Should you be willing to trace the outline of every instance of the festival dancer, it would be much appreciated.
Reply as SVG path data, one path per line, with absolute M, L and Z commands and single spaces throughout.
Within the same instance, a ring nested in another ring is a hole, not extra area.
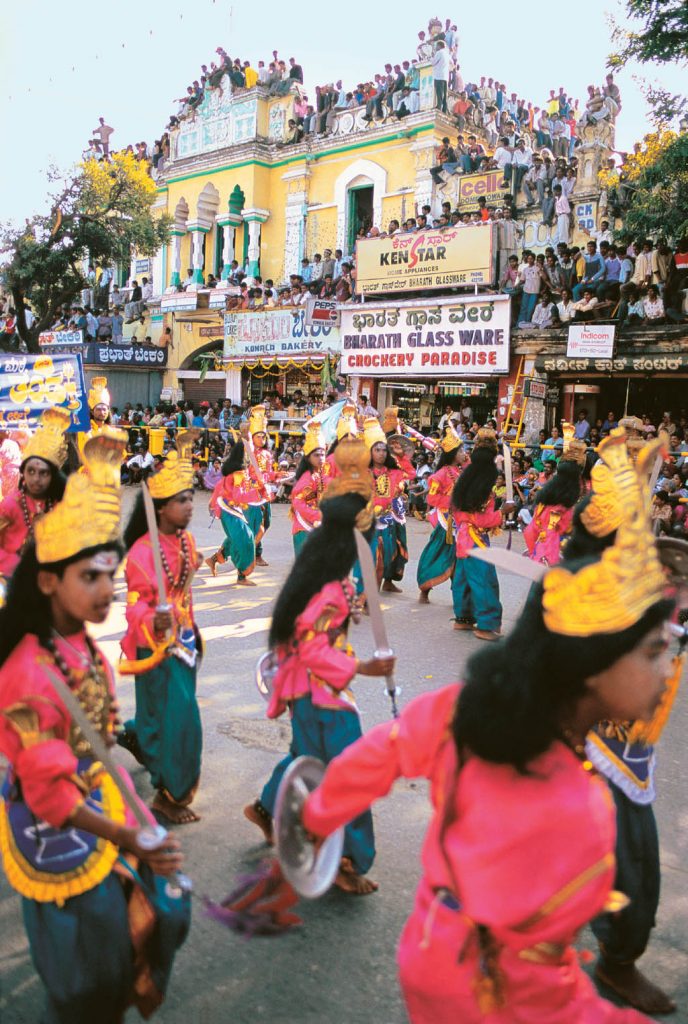
M 177 451 L 169 454 L 161 470 L 148 481 L 158 525 L 159 550 L 164 576 L 165 595 L 159 593 L 156 579 L 155 560 L 142 497 L 140 493 L 123 537 L 128 551 L 125 573 L 127 588 L 127 633 L 120 643 L 126 660 L 119 663 L 119 674 L 135 674 L 136 706 L 135 718 L 127 723 L 118 741 L 147 768 L 157 792 L 151 810 L 177 825 L 199 821 L 199 816 L 190 806 L 198 788 L 201 767 L 202 727 L 196 696 L 197 673 L 202 652 L 202 641 L 194 619 L 191 592 L 192 577 L 203 560 L 188 528 L 193 512 L 193 471 L 191 456 L 194 433 L 188 430 L 177 435 Z
M 223 564 L 229 557 L 237 570 L 237 584 L 245 586 L 255 586 L 254 582 L 248 579 L 256 564 L 256 546 L 262 537 L 264 528 L 264 516 L 263 505 L 266 491 L 251 477 L 244 441 L 239 440 L 233 446 L 229 455 L 222 465 L 222 478 L 213 491 L 209 507 L 220 519 L 226 539 L 217 551 L 204 562 L 215 577 L 218 564 Z
M 319 506 L 323 491 L 322 469 L 325 455 L 325 445 L 318 423 L 307 424 L 302 458 L 297 468 L 291 493 L 291 505 L 290 514 L 292 521 L 292 536 L 295 554 L 298 555 L 305 541 L 314 528 L 320 525 L 321 517 Z
M 182 867 L 179 841 L 169 836 L 162 849 L 150 851 L 139 844 L 139 826 L 71 716 L 52 680 L 58 677 L 69 686 L 101 738 L 110 746 L 118 726 L 112 670 L 86 629 L 86 622 L 104 623 L 114 598 L 114 576 L 121 558 L 119 477 L 127 434 L 109 428 L 88 441 L 83 452 L 85 472 L 70 476 L 62 502 L 35 523 L 35 540 L 26 549 L 11 581 L 6 608 L 0 613 L 0 751 L 10 763 L 0 808 L 0 846 L 8 881 L 23 898 L 23 916 L 33 962 L 47 993 L 46 1021 L 56 1024 L 120 1024 L 129 1005 L 136 1005 L 147 1018 L 163 1000 L 175 952 L 187 936 L 190 914 L 189 897 L 169 898 L 163 877 Z M 122 769 L 122 779 L 134 793 L 132 782 Z
M 555 565 L 559 562 L 562 543 L 571 531 L 574 509 L 581 496 L 582 486 L 581 473 L 586 464 L 587 447 L 584 441 L 573 438 L 573 426 L 563 423 L 564 443 L 563 453 L 554 475 L 538 494 L 532 520 L 524 531 L 524 539 L 531 559 L 549 566 Z
M 335 457 L 336 448 L 342 440 L 351 439 L 356 439 L 358 435 L 357 412 L 355 403 L 346 400 L 342 409 L 336 428 L 336 438 L 329 449 L 323 465 L 322 476 L 325 483 L 330 479 L 334 478 L 338 473 Z
M 18 488 L 0 501 L 0 578 L 9 579 L 19 562 L 22 552 L 32 539 L 36 519 L 53 508 L 62 499 L 66 480 L 60 471 L 67 455 L 65 432 L 70 423 L 71 416 L 68 410 L 54 406 L 42 413 L 36 432 L 32 435 L 23 449 Z
M 596 560 L 552 568 L 531 591 L 524 612 L 508 638 L 475 654 L 468 663 L 465 682 L 421 695 L 409 704 L 398 719 L 375 727 L 328 766 L 322 784 L 307 798 L 302 816 L 303 829 L 315 837 L 327 836 L 390 791 L 397 778 L 427 777 L 433 814 L 423 847 L 423 876 L 399 948 L 400 980 L 412 1024 L 547 1022 L 553 1024 L 649 1024 L 649 1018 L 634 1010 L 619 1008 L 601 998 L 579 964 L 573 944 L 580 929 L 603 908 L 614 903 L 614 812 L 604 783 L 585 756 L 585 737 L 598 720 L 650 719 L 663 696 L 668 669 L 666 623 L 671 612 L 649 522 L 649 503 L 638 475 L 626 474 L 623 499 L 624 516 L 613 545 Z M 547 850 L 534 873 L 533 857 Z
M 110 409 L 111 399 L 107 384 L 107 378 L 103 376 L 96 376 L 92 378 L 87 397 L 90 419 L 90 432 L 79 431 L 76 435 L 76 443 L 79 454 L 83 451 L 84 443 L 92 433 L 100 431 L 111 423 L 111 416 Z
M 631 901 L 594 919 L 591 926 L 601 949 L 595 973 L 597 978 L 632 1006 L 648 1014 L 668 1014 L 676 1008 L 673 1000 L 638 969 L 636 963 L 646 950 L 655 922 L 660 893 L 660 865 L 657 829 L 653 808 L 655 796 L 655 744 L 670 711 L 669 700 L 675 695 L 681 675 L 682 659 L 677 659 L 671 679 L 671 690 L 665 696 L 661 710 L 661 721 L 645 724 L 606 721 L 596 725 L 588 736 L 586 748 L 589 759 L 609 784 L 616 809 L 616 878 L 613 886 Z M 598 557 L 603 550 L 613 545 L 624 515 L 621 494 L 627 463 L 622 457 L 617 464 L 598 463 L 591 471 L 592 491 L 576 508 L 572 535 L 563 552 L 564 564 L 583 558 Z M 656 445 L 643 443 L 638 472 L 647 471 L 656 454 Z M 638 448 L 632 437 L 625 439 L 632 462 L 638 457 Z M 601 456 L 613 443 L 605 440 L 600 447 Z M 611 432 L 611 438 L 624 437 L 623 428 Z
M 504 513 L 511 510 L 505 505 L 501 511 L 496 511 L 492 491 L 498 475 L 495 460 L 497 445 L 495 432 L 489 428 L 482 428 L 478 431 L 469 466 L 464 469 L 455 486 L 451 500 L 452 513 L 456 534 L 456 560 L 452 583 L 452 593 L 455 618 L 454 630 L 472 630 L 477 638 L 490 641 L 498 640 L 501 627 L 502 614 L 497 573 L 493 565 L 468 556 L 474 547 L 490 547 L 489 535 L 500 531 Z
M 263 538 L 271 526 L 271 503 L 274 497 L 273 493 L 265 489 L 264 485 L 276 481 L 279 474 L 274 470 L 273 459 L 267 444 L 268 439 L 266 410 L 264 405 L 256 405 L 250 410 L 248 431 L 260 473 L 256 473 L 252 463 L 249 470 L 255 485 L 260 488 L 263 494 L 260 504 L 263 520 L 263 530 L 256 542 L 256 566 L 268 566 L 268 562 L 263 557 Z
M 394 584 L 402 579 L 408 558 L 405 517 L 402 495 L 409 471 L 400 468 L 387 443 L 387 439 L 377 418 L 369 417 L 364 422 L 364 439 L 370 453 L 370 471 L 372 478 L 376 531 L 371 543 L 378 581 L 384 592 L 400 593 L 401 589 Z
M 358 661 L 346 638 L 349 620 L 355 612 L 355 588 L 349 576 L 356 558 L 354 526 L 368 537 L 374 528 L 367 449 L 361 441 L 346 441 L 337 448 L 336 457 L 340 474 L 328 487 L 321 505 L 322 525 L 310 533 L 277 600 L 268 641 L 279 662 L 267 714 L 271 719 L 290 711 L 292 728 L 291 752 L 275 768 L 259 799 L 244 809 L 245 816 L 260 828 L 268 842 L 272 843 L 272 818 L 278 786 L 287 767 L 297 756 L 309 754 L 328 763 L 361 735 L 360 717 L 350 685 L 357 675 L 380 676 L 393 672 L 394 656 Z M 365 895 L 377 890 L 377 884 L 364 877 L 371 866 L 375 855 L 372 816 L 367 810 L 347 825 L 342 862 L 334 885 L 348 893 Z
M 449 514 L 452 494 L 463 465 L 467 460 L 461 439 L 452 425 L 448 424 L 443 438 L 440 443 L 441 453 L 437 468 L 428 480 L 427 502 L 431 509 L 428 518 L 433 527 L 433 531 L 420 557 L 417 572 L 420 603 L 428 603 L 431 589 L 452 578 L 456 560 L 456 553 L 453 529 L 453 520 Z

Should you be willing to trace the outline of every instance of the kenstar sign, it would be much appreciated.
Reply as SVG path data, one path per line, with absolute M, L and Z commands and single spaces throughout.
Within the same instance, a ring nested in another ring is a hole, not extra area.
M 427 230 L 358 240 L 356 247 L 356 289 L 359 294 L 369 295 L 419 289 L 428 290 L 467 285 L 483 284 L 492 285 L 494 276 L 494 229 L 491 224 Z
M 341 372 L 347 375 L 385 375 L 396 374 L 409 376 L 464 375 L 484 376 L 507 373 L 509 368 L 510 320 L 510 301 L 507 295 L 492 295 L 472 298 L 445 300 L 438 302 L 372 303 L 356 306 L 342 305 L 340 330 L 342 347 Z

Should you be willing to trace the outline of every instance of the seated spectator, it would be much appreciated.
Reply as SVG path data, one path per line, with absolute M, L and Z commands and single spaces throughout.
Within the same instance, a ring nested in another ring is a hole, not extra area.
M 396 115 L 397 119 L 401 119 L 406 116 L 417 113 L 420 108 L 419 90 L 411 90 L 408 86 L 404 86 L 401 91 L 399 101 L 396 110 Z
M 289 119 L 287 127 L 287 131 L 283 145 L 294 145 L 299 143 L 303 140 L 304 130 L 294 119 Z
M 673 507 L 669 494 L 664 490 L 659 490 L 653 495 L 651 506 L 651 516 L 653 529 L 656 535 L 671 534 L 671 529 L 673 513 Z
M 634 284 L 630 283 L 623 286 L 621 290 L 621 299 L 618 311 L 618 325 L 620 330 L 627 326 L 638 325 L 645 322 L 645 311 L 644 304 L 637 287 Z
M 553 326 L 553 321 L 556 315 L 556 307 L 552 301 L 551 295 L 547 289 L 543 289 L 540 294 L 538 302 L 535 307 L 532 318 L 532 326 L 541 329 L 546 329 Z
M 597 251 L 597 243 L 589 240 L 586 247 L 586 253 L 584 257 L 584 271 L 579 283 L 573 287 L 573 294 L 574 300 L 578 301 L 586 290 L 596 293 L 598 285 L 603 282 L 606 271 L 604 260 Z
M 561 293 L 561 298 L 557 305 L 558 319 L 561 324 L 566 324 L 575 319 L 577 310 L 572 300 L 572 293 L 568 288 L 564 287 Z
M 448 175 L 454 174 L 458 166 L 457 157 L 448 137 L 442 138 L 442 144 L 437 153 L 437 164 L 430 169 L 430 173 L 436 184 L 443 184 L 445 179 L 441 176 L 443 172 Z
M 203 475 L 203 488 L 212 492 L 217 484 L 222 479 L 221 466 L 221 458 L 214 458 Z
M 643 310 L 647 324 L 661 324 L 666 323 L 666 316 L 663 301 L 659 293 L 659 288 L 655 285 L 650 285 L 647 290 L 647 295 L 643 303 Z
M 592 288 L 586 286 L 583 291 L 583 297 L 577 301 L 572 303 L 575 313 L 574 320 L 577 322 L 586 322 L 595 318 L 595 309 L 599 303 L 599 301 L 594 293 Z
M 126 462 L 129 478 L 129 482 L 132 484 L 146 480 L 153 470 L 154 463 L 154 459 L 149 450 L 145 449 L 140 441 L 135 448 L 135 454 Z

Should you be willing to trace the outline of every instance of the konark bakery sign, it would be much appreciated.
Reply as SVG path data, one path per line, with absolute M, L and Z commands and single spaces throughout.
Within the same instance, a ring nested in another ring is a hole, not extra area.
M 350 375 L 486 375 L 507 373 L 509 368 L 509 298 L 501 294 L 467 299 L 436 302 L 380 303 L 341 307 L 342 373 Z
M 688 370 L 688 355 L 678 354 L 652 356 L 639 356 L 627 355 L 606 359 L 550 357 L 538 357 L 535 362 L 535 368 L 546 372 L 613 373 L 644 373 L 648 374 L 671 373 Z
M 307 325 L 305 308 L 291 310 L 278 310 L 254 313 L 246 312 L 228 312 L 224 318 L 224 341 L 223 354 L 225 359 L 268 358 L 292 358 L 300 356 L 306 357 L 338 350 L 340 346 L 340 327 L 330 324 Z

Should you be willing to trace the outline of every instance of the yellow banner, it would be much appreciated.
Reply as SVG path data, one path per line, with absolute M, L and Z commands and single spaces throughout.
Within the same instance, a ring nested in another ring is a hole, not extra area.
M 439 289 L 463 285 L 493 284 L 493 227 L 489 224 L 398 234 L 390 237 L 362 239 L 356 243 L 356 288 L 360 294 L 372 294 L 421 289 Z

